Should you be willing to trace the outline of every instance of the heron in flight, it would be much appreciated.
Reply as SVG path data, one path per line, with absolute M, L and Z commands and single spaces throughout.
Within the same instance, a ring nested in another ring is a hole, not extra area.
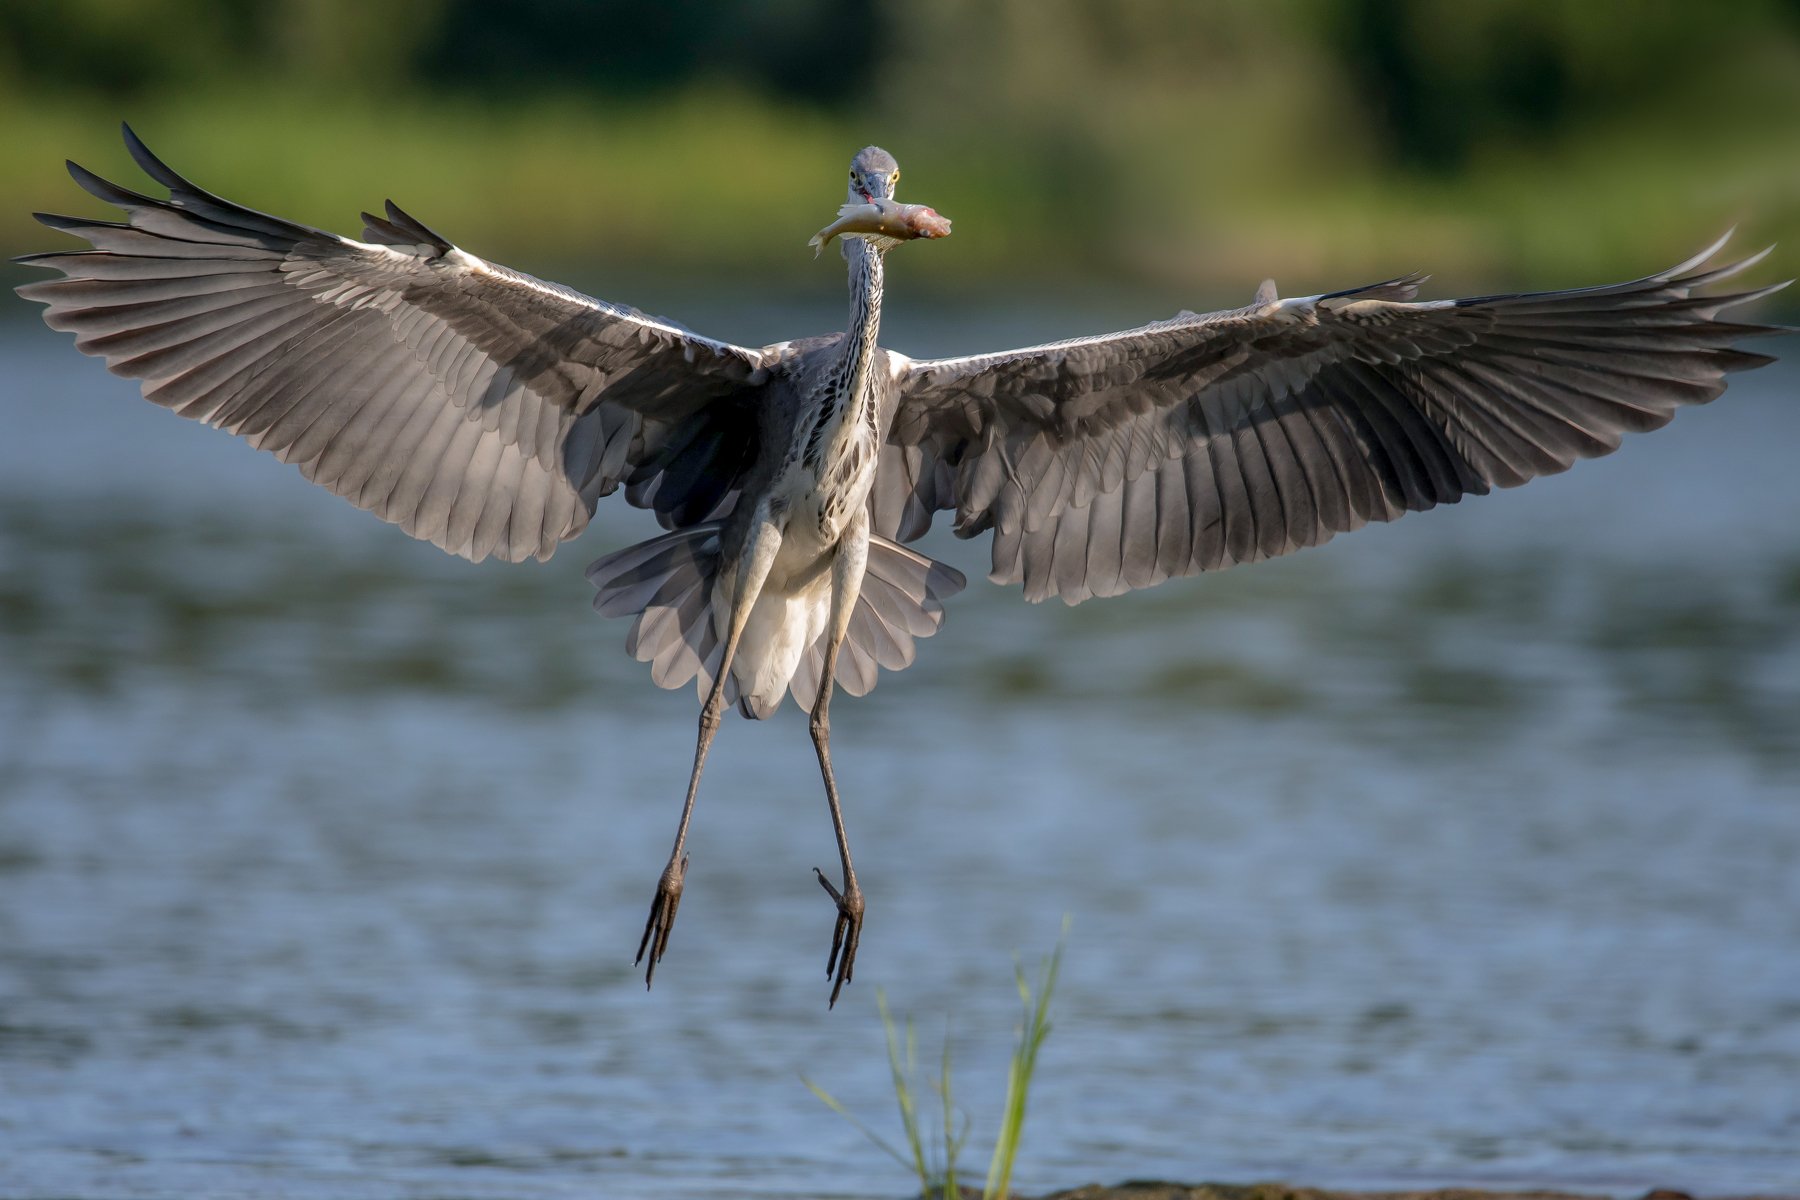
M 1721 313 L 1775 290 L 1715 289 L 1763 256 L 1709 268 L 1724 241 L 1671 269 L 1635 281 L 1567 291 L 1418 302 L 1419 276 L 1286 300 L 1266 281 L 1248 306 L 1012 351 L 919 361 L 878 345 L 889 225 L 839 220 L 850 285 L 846 331 L 752 349 L 481 260 L 390 203 L 354 240 L 250 210 L 202 190 L 167 167 L 126 127 L 129 154 L 169 198 L 132 192 L 69 163 L 80 187 L 126 212 L 124 223 L 40 214 L 42 223 L 85 239 L 92 248 L 25 256 L 62 276 L 17 289 L 116 374 L 141 380 L 146 399 L 240 436 L 411 535 L 472 560 L 548 558 L 614 490 L 655 515 L 667 533 L 600 558 L 588 570 L 602 615 L 634 618 L 626 647 L 665 689 L 694 684 L 703 705 L 680 822 L 637 951 L 648 984 L 666 950 L 684 888 L 688 830 L 707 753 L 728 703 L 760 720 L 791 694 L 809 720 L 841 863 L 836 881 L 816 872 L 837 913 L 826 970 L 833 1006 L 853 973 L 865 913 L 831 763 L 829 710 L 835 685 L 858 697 L 910 661 L 964 578 L 908 548 L 947 509 L 961 538 L 991 533 L 991 580 L 1071 604 L 1322 544 L 1337 533 L 1564 470 L 1721 393 L 1727 372 L 1771 362 L 1734 344 L 1773 327 L 1724 320 Z M 846 209 L 893 210 L 900 167 L 873 145 L 850 161 Z

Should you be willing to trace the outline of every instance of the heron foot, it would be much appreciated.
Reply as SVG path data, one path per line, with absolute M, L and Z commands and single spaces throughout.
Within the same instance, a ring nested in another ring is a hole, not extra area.
M 648 950 L 649 960 L 645 977 L 647 991 L 651 985 L 656 967 L 665 953 L 682 894 L 688 857 L 684 856 L 678 860 L 671 858 L 661 876 L 633 966 L 643 963 Z
M 815 875 L 837 907 L 838 912 L 827 969 L 827 976 L 835 981 L 827 1008 L 834 1008 L 845 984 L 853 979 L 854 963 L 864 916 L 864 898 L 853 872 L 847 874 L 844 888 L 841 892 L 815 867 Z

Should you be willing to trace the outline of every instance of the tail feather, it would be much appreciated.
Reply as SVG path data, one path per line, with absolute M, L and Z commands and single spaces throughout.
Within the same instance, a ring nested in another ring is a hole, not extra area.
M 837 685 L 854 697 L 864 696 L 874 687 L 878 672 L 877 665 L 868 645 L 860 638 L 847 633 L 841 646 L 836 676 Z M 857 613 L 853 612 L 851 629 L 859 631 Z
M 651 661 L 653 681 L 660 687 L 671 688 L 681 686 L 697 675 L 705 659 L 699 648 L 704 632 L 712 628 L 709 620 L 711 581 L 707 579 L 694 582 L 672 605 L 670 622 L 674 627 L 672 635 L 658 638 L 658 647 Z
M 911 664 L 916 654 L 915 639 L 931 636 L 940 627 L 944 612 L 943 601 L 966 587 L 966 578 L 956 570 L 880 536 L 871 538 L 867 567 L 858 603 L 839 653 L 835 684 L 854 696 L 864 695 L 876 684 L 878 668 L 896 672 Z M 802 656 L 789 688 L 797 705 L 809 711 L 816 699 L 824 665 L 824 639 L 823 635 Z
M 790 684 L 790 690 L 797 706 L 803 711 L 810 711 L 817 698 L 818 682 L 823 676 L 825 649 L 824 638 L 813 643 L 805 652 Z
M 902 642 L 872 604 L 859 603 L 852 619 L 850 636 L 869 649 L 876 663 L 884 670 L 900 671 L 910 664 L 914 656 L 911 636 L 907 636 Z
M 720 554 L 720 522 L 706 522 L 625 548 L 592 563 L 586 574 L 597 590 L 593 605 L 604 617 L 636 617 L 626 640 L 627 653 L 651 666 L 652 680 L 662 688 L 678 688 L 692 681 L 703 700 L 716 679 L 723 653 L 711 610 Z M 898 671 L 911 664 L 916 654 L 915 640 L 935 633 L 943 620 L 943 601 L 967 585 L 960 572 L 880 537 L 872 539 L 861 593 L 839 656 L 835 682 L 849 694 L 861 697 L 874 687 L 881 670 Z M 817 697 L 824 659 L 823 635 L 802 653 L 787 690 L 803 709 L 810 709 Z M 769 717 L 780 705 L 782 691 L 759 697 L 743 694 L 735 677 L 726 679 L 725 699 L 752 720 Z
M 716 541 L 708 550 L 707 539 L 682 536 L 693 531 L 682 531 L 625 548 L 592 564 L 586 574 L 598 590 L 593 606 L 604 616 L 613 617 L 638 614 L 649 604 L 675 568 L 690 563 L 698 567 L 702 558 L 709 556 L 716 561 L 717 551 Z M 710 532 L 716 539 L 716 528 Z
M 604 617 L 636 616 L 626 642 L 627 653 L 652 666 L 652 680 L 663 688 L 678 688 L 693 680 L 702 698 L 710 690 L 722 655 L 710 615 L 713 583 L 719 560 L 719 524 L 709 523 L 676 531 L 626 548 L 591 564 L 586 575 L 598 590 L 592 605 Z

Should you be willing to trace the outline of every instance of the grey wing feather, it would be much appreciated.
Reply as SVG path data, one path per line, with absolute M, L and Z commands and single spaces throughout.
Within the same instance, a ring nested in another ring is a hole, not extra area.
M 1706 270 L 1724 239 L 1693 259 L 1638 281 L 1579 290 L 1416 302 L 1419 275 L 1321 296 L 1280 300 L 1267 282 L 1247 308 L 1162 321 L 1133 330 L 1004 353 L 905 364 L 871 507 L 878 532 L 906 541 L 921 535 L 937 511 L 953 509 L 960 537 L 992 531 L 992 579 L 1023 584 L 1027 598 L 1079 601 L 1320 544 L 1340 532 L 1525 481 L 1615 449 L 1625 433 L 1659 428 L 1682 405 L 1704 403 L 1724 390 L 1724 374 L 1771 360 L 1736 348 L 1737 340 L 1778 329 L 1722 320 L 1720 314 L 1786 285 L 1730 293 L 1705 290 L 1759 262 L 1764 254 Z
M 128 214 L 122 223 L 39 214 L 42 223 L 88 240 L 91 250 L 25 256 L 21 261 L 61 271 L 62 278 L 21 286 L 20 295 L 45 303 L 47 324 L 77 334 L 77 347 L 141 383 L 147 399 L 229 431 L 297 466 L 305 476 L 424 540 L 466 557 L 543 558 L 584 527 L 598 499 L 629 478 L 650 482 L 661 471 L 679 471 L 683 486 L 663 490 L 684 516 L 716 500 L 748 466 L 745 454 L 719 456 L 716 445 L 742 447 L 754 440 L 753 392 L 766 378 L 770 354 L 704 339 L 673 324 L 481 261 L 389 202 L 385 218 L 364 214 L 366 242 L 358 242 L 241 207 L 196 187 L 162 163 L 126 128 L 126 145 L 142 170 L 172 193 L 163 201 L 114 185 L 71 163 L 75 182 Z M 701 443 L 726 478 L 708 476 L 698 498 L 684 447 Z

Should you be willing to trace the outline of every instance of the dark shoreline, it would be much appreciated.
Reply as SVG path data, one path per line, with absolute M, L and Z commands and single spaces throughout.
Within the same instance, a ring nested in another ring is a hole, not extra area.
M 1453 1188 L 1380 1191 L 1336 1190 L 1293 1186 L 1279 1183 L 1235 1184 L 1208 1183 L 1184 1184 L 1164 1181 L 1132 1180 L 1113 1186 L 1092 1184 L 1042 1195 L 1035 1200 L 1593 1200 L 1604 1193 L 1470 1188 Z M 1691 1194 L 1670 1189 L 1654 1189 L 1630 1200 L 1696 1200 Z M 1763 1194 L 1755 1196 L 1711 1197 L 1707 1200 L 1797 1200 L 1794 1196 Z M 965 1194 L 979 1196 L 979 1190 Z

